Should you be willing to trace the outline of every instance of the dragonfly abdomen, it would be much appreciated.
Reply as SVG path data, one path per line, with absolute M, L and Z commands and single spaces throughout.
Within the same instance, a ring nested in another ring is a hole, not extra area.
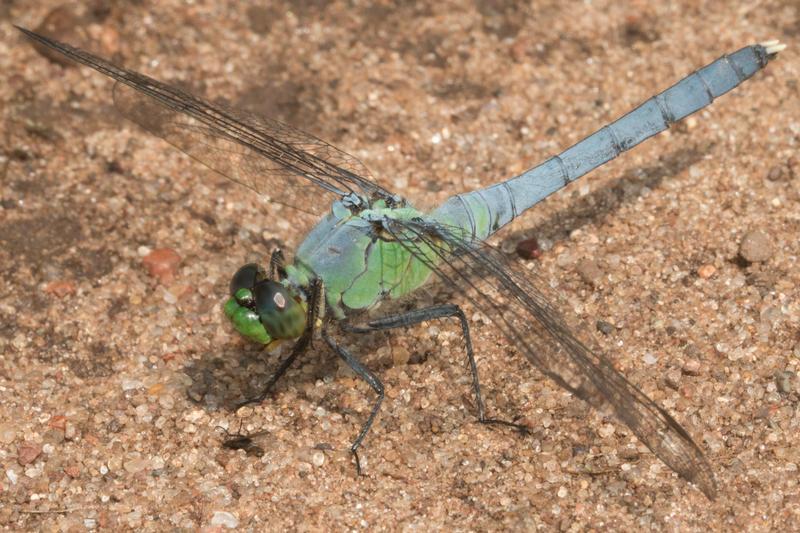
M 743 48 L 732 54 L 724 56 L 688 76 L 660 94 L 652 97 L 635 109 L 614 122 L 605 126 L 568 149 L 520 175 L 492 186 L 452 197 L 434 212 L 434 217 L 443 222 L 458 226 L 479 239 L 484 239 L 551 194 L 645 140 L 668 128 L 671 123 L 678 121 L 710 104 L 715 99 L 739 85 L 765 66 L 781 48 L 775 41 Z

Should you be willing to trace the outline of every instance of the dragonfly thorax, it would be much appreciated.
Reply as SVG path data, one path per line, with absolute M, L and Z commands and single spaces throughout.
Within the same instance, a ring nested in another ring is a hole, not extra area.
M 233 276 L 230 286 L 230 297 L 224 307 L 225 314 L 238 332 L 246 338 L 264 345 L 268 345 L 278 340 L 299 338 L 306 328 L 306 304 L 298 289 L 268 278 L 265 271 L 258 265 L 251 263 L 240 268 Z

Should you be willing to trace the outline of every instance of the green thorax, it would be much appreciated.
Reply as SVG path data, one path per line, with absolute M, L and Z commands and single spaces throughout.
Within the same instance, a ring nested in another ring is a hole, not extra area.
M 383 298 L 397 298 L 410 293 L 425 283 L 430 276 L 431 270 L 385 230 L 382 222 L 407 221 L 425 215 L 410 206 L 390 208 L 381 200 L 371 203 L 368 209 L 349 208 L 341 201 L 334 202 L 331 212 L 314 227 L 297 250 L 294 264 L 287 267 L 288 281 L 292 285 L 306 287 L 314 276 L 323 280 L 328 307 L 336 318 L 344 318 L 351 311 L 367 310 L 375 307 Z M 420 246 L 429 256 L 433 255 L 427 247 Z

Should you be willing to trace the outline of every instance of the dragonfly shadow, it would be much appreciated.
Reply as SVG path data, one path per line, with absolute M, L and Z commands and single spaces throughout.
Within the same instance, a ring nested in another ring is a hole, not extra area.
M 232 341 L 229 345 L 204 353 L 199 359 L 188 362 L 182 371 L 193 381 L 185 390 L 190 401 L 210 411 L 224 410 L 235 411 L 244 400 L 258 396 L 283 360 L 290 354 L 293 343 L 288 341 L 277 353 L 269 352 L 245 341 Z M 294 389 L 293 393 L 313 403 L 321 405 L 329 411 L 347 413 L 339 409 L 335 387 L 319 397 L 316 393 L 309 393 L 307 385 L 323 380 L 328 381 L 339 377 L 354 375 L 320 337 L 316 336 L 313 343 L 305 352 L 301 353 L 288 370 L 277 382 L 264 401 L 269 402 L 272 396 L 288 389 Z M 378 331 L 367 334 L 356 334 L 344 331 L 331 331 L 335 338 L 359 360 L 379 375 L 394 365 L 394 355 L 393 337 L 406 330 Z M 417 303 L 419 299 L 401 299 L 387 304 L 381 308 L 387 313 L 411 307 L 411 302 Z M 421 364 L 427 359 L 427 353 L 420 353 L 411 357 L 406 364 Z M 362 322 L 368 320 L 369 316 L 364 315 Z M 447 295 L 439 294 L 437 300 Z
M 262 385 L 268 382 L 281 361 L 288 355 L 291 345 L 287 345 L 280 353 L 271 353 L 257 347 L 238 342 L 233 342 L 228 346 L 203 354 L 200 359 L 189 362 L 184 368 L 184 373 L 190 377 L 192 382 L 187 388 L 187 396 L 189 400 L 211 411 L 222 410 L 235 411 L 241 402 L 262 392 Z M 301 355 L 295 363 L 276 384 L 272 391 L 278 391 L 287 386 L 301 388 L 306 384 L 336 373 L 336 360 L 321 341 L 317 340 L 307 352 Z M 269 401 L 269 394 L 265 401 Z
M 599 225 L 612 213 L 617 211 L 622 205 L 635 201 L 647 190 L 652 190 L 658 187 L 664 180 L 681 172 L 704 158 L 713 148 L 713 144 L 704 144 L 674 151 L 663 157 L 654 165 L 631 169 L 620 177 L 609 182 L 606 186 L 578 199 L 567 207 L 554 213 L 534 226 L 516 232 L 507 239 L 516 241 L 526 237 L 534 236 L 539 240 L 554 242 L 565 239 L 573 231 L 591 223 Z

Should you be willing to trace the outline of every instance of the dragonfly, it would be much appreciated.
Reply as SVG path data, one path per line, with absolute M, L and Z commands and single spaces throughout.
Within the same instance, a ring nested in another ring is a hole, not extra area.
M 302 241 L 290 262 L 279 248 L 272 253 L 268 265 L 245 264 L 232 277 L 223 310 L 236 332 L 269 350 L 278 343 L 293 341 L 292 348 L 257 394 L 239 405 L 262 403 L 293 362 L 319 338 L 374 391 L 376 398 L 350 449 L 358 472 L 362 472 L 358 451 L 376 418 L 384 398 L 384 384 L 339 338 L 343 336 L 410 327 L 430 320 L 456 319 L 460 325 L 479 422 L 525 429 L 523 425 L 487 416 L 466 313 L 458 303 L 428 305 L 379 316 L 376 310 L 382 302 L 400 300 L 436 280 L 479 310 L 541 373 L 594 408 L 614 414 L 666 465 L 713 500 L 717 490 L 714 472 L 699 446 L 673 417 L 615 369 L 611 361 L 577 318 L 562 310 L 548 285 L 532 272 L 485 241 L 548 196 L 705 106 L 754 75 L 786 48 L 777 39 L 751 45 L 713 61 L 572 146 L 522 174 L 481 189 L 452 196 L 436 208 L 424 210 L 377 182 L 358 159 L 311 135 L 287 125 L 206 100 L 82 50 L 19 27 L 30 39 L 116 80 L 112 95 L 118 112 L 215 171 L 277 202 L 318 216 L 318 221 Z M 240 447 L 241 436 L 229 448 Z

